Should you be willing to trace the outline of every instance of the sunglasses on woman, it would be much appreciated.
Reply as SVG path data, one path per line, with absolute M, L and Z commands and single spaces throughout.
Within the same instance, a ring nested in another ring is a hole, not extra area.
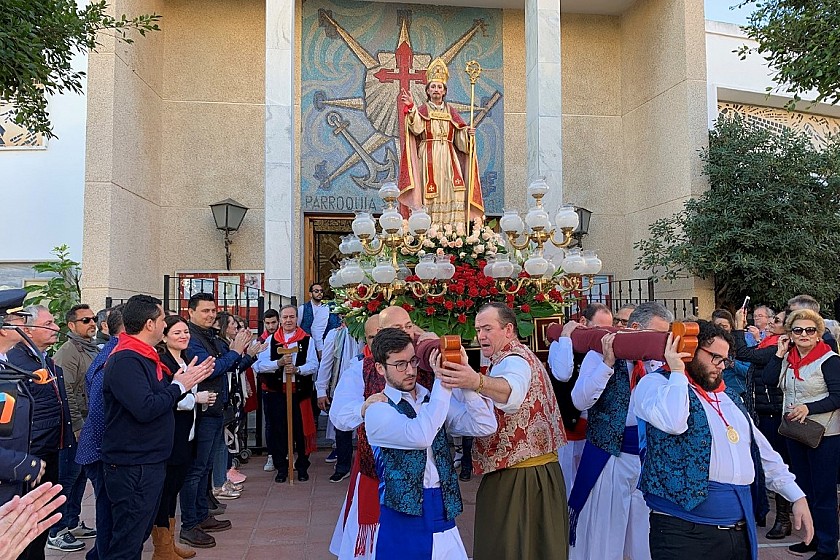
M 791 330 L 792 333 L 796 335 L 801 335 L 804 333 L 809 336 L 816 334 L 818 328 L 814 327 L 793 327 Z

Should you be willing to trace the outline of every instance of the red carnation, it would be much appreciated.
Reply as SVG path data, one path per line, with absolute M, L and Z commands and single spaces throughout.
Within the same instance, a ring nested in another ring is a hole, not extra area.
M 537 293 L 535 296 L 535 301 L 539 302 L 543 302 L 546 300 L 546 296 L 542 293 Z
M 444 302 L 444 306 L 447 310 L 448 311 L 452 311 L 452 310 L 455 306 L 455 304 L 450 300 L 448 300 Z
M 473 286 L 472 285 L 469 289 L 468 294 L 470 297 L 474 298 L 479 296 L 479 289 Z
M 457 307 L 462 308 L 465 306 L 465 301 L 460 299 L 455 302 Z
M 368 301 L 367 307 L 368 311 L 372 313 L 376 312 L 379 306 L 380 301 L 374 300 L 369 302 Z
M 431 306 L 430 306 L 425 309 L 427 316 L 431 316 L 435 314 L 435 308 Z
M 494 286 L 489 288 L 489 294 L 494 296 L 499 294 L 499 289 Z
M 487 297 L 489 293 L 490 292 L 486 289 L 481 289 L 479 292 L 481 297 Z
M 521 311 L 524 313 L 529 313 L 531 309 L 529 304 L 523 304 L 521 307 Z
M 465 314 L 463 313 L 462 313 L 457 316 L 457 321 L 462 324 L 464 324 L 467 322 L 467 318 Z
M 405 311 L 410 312 L 414 310 L 414 308 L 411 304 L 407 303 L 403 303 L 402 306 Z
M 472 308 L 475 304 L 474 300 L 470 299 L 468 299 L 464 302 L 467 309 Z

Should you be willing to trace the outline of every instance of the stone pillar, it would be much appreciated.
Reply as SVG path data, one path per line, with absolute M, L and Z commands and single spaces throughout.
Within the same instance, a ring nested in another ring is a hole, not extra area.
M 294 51 L 295 9 L 298 3 L 290 0 L 266 0 L 265 105 L 265 288 L 270 291 L 286 295 L 293 295 L 292 279 L 293 275 L 294 247 L 303 246 L 298 234 L 293 234 L 295 190 L 297 184 L 294 162 L 295 145 L 294 78 L 295 55 Z
M 526 126 L 528 177 L 529 181 L 539 176 L 544 176 L 551 189 L 544 201 L 551 215 L 561 202 L 563 190 L 562 175 L 562 126 L 561 103 L 561 53 L 560 16 L 561 0 L 525 0 L 526 69 Z

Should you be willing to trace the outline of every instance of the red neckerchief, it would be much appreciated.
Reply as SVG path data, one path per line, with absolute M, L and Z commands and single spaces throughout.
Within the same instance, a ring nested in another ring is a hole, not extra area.
M 777 345 L 780 335 L 774 334 L 766 337 L 758 343 L 757 348 L 761 349 Z
M 371 358 L 372 360 L 372 351 L 371 351 L 369 346 L 365 345 L 363 348 L 362 355 L 363 353 L 363 358 Z
M 124 350 L 132 351 L 154 362 L 156 369 L 157 380 L 162 382 L 163 376 L 163 370 L 165 370 L 168 376 L 172 374 L 168 367 L 161 363 L 160 357 L 155 348 L 137 338 L 137 337 L 123 333 L 118 337 L 118 342 L 111 355 Z
M 643 361 L 637 359 L 634 364 L 630 381 L 630 385 L 631 391 L 633 390 L 642 377 L 644 377 L 647 372 Z
M 278 329 L 274 334 L 274 338 L 277 343 L 282 346 L 288 348 L 290 344 L 296 343 L 308 336 L 309 336 L 302 328 L 298 327 L 292 334 L 291 338 L 285 340 L 285 335 L 282 329 Z
M 789 367 L 793 369 L 794 377 L 798 380 L 803 380 L 800 374 L 800 368 L 816 361 L 827 353 L 832 351 L 829 345 L 822 340 L 819 340 L 816 345 L 805 357 L 801 357 L 797 348 L 795 345 L 789 352 L 787 358 Z

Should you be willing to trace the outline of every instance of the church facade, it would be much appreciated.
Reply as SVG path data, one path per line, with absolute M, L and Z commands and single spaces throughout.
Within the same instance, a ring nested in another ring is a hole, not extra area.
M 707 144 L 708 107 L 703 4 L 692 0 L 563 0 L 449 0 L 446 5 L 349 0 L 127 0 L 113 2 L 115 13 L 160 13 L 162 30 L 128 45 L 109 41 L 89 57 L 83 258 L 85 298 L 92 301 L 159 289 L 161 276 L 179 271 L 224 269 L 224 247 L 208 205 L 230 197 L 250 208 L 231 248 L 233 270 L 263 271 L 266 290 L 301 297 L 310 281 L 326 280 L 325 272 L 337 265 L 336 238 L 348 230 L 354 211 L 379 211 L 378 187 L 399 174 L 400 92 L 405 89 L 421 100 L 425 67 L 437 56 L 447 61 L 450 77 L 446 99 L 469 121 L 472 89 L 464 65 L 473 59 L 483 67 L 474 95 L 478 163 L 487 216 L 500 215 L 504 209 L 525 210 L 529 180 L 543 175 L 552 189 L 544 201 L 551 211 L 564 201 L 593 211 L 589 235 L 582 240 L 584 248 L 598 250 L 605 272 L 617 279 L 639 278 L 632 243 L 646 235 L 649 222 L 680 210 L 684 201 L 706 189 L 698 152 Z M 687 280 L 657 292 L 657 297 L 701 297 L 701 313 L 712 311 L 711 292 L 703 281 Z

